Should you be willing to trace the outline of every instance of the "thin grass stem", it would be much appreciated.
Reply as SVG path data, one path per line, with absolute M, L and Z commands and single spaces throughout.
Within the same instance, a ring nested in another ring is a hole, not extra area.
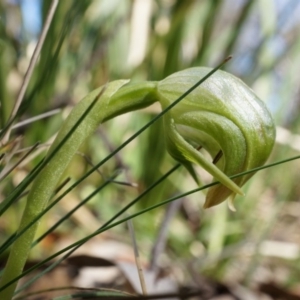
M 33 247 L 35 246 L 43 239 L 49 234 L 55 230 L 58 226 L 66 220 L 81 207 L 85 204 L 90 200 L 99 192 L 105 187 L 109 184 L 113 182 L 114 178 L 116 178 L 117 177 L 119 173 L 117 171 L 114 175 L 107 179 L 106 180 L 106 181 L 97 188 L 87 197 L 83 200 L 71 210 L 66 214 L 51 227 L 43 234 L 39 237 L 33 242 L 31 247 Z
M 68 246 L 54 254 L 50 256 L 46 259 L 32 267 L 28 269 L 2 287 L 1 286 L 0 291 L 21 278 L 37 268 L 48 262 L 72 248 L 72 252 L 64 256 L 64 259 L 73 253 L 74 247 L 78 248 L 90 239 L 103 232 L 116 226 L 121 224 L 128 220 L 136 217 L 149 211 L 159 207 L 173 201 L 213 186 L 219 184 L 219 182 L 213 182 L 203 186 L 189 191 L 168 199 L 159 203 L 142 210 L 126 217 L 109 225 L 109 221 L 100 228 L 93 233 L 78 241 Z M 246 171 L 235 175 L 229 177 L 232 179 L 265 169 L 288 162 L 298 159 L 300 159 L 300 155 L 293 157 L 263 166 Z M 132 201 L 132 202 L 136 202 L 136 199 Z M 111 219 L 112 221 L 115 217 Z
M 46 37 L 54 15 L 58 4 L 59 0 L 52 0 L 51 6 L 48 13 L 46 20 L 39 39 L 31 59 L 29 65 L 28 69 L 26 73 L 21 87 L 16 101 L 13 109 L 11 113 L 10 119 L 8 123 L 9 125 L 1 132 L 1 136 L 6 130 L 6 132 L 3 138 L 3 143 L 5 143 L 9 140 L 10 130 L 12 123 L 14 120 L 17 114 L 17 112 L 22 102 L 27 88 L 35 66 L 38 58 Z
M 61 109 L 55 109 L 48 112 L 38 115 L 34 117 L 30 118 L 18 123 L 11 127 L 12 130 L 15 129 L 22 127 L 37 121 L 40 120 L 44 119 L 59 113 L 61 112 Z
M 17 162 L 7 170 L 3 169 L 0 175 L 0 182 L 14 170 L 16 169 L 16 167 L 24 161 L 38 146 L 41 143 L 37 142 L 36 144 L 32 146 L 26 154 Z

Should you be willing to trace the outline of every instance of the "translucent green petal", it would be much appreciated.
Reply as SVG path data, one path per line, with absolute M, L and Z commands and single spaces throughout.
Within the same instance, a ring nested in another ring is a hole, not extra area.
M 230 74 L 223 71 L 217 71 L 171 110 L 170 115 L 176 125 L 180 125 L 177 129 L 185 140 L 191 139 L 191 131 L 187 128 L 193 128 L 193 136 L 213 155 L 217 152 L 216 145 L 220 147 L 224 154 L 223 163 L 218 166 L 228 176 L 260 166 L 266 161 L 273 147 L 275 138 L 275 127 L 271 116 L 264 103 L 256 96 L 252 90 L 239 79 Z M 178 72 L 161 81 L 158 86 L 158 92 L 162 106 L 165 107 L 171 103 L 212 69 L 199 67 Z M 220 203 L 232 193 L 228 190 L 229 186 L 218 185 L 210 189 L 207 196 L 205 207 L 209 207 Z M 234 180 L 241 187 L 253 174 Z M 189 162 L 194 161 L 187 152 L 184 156 Z M 216 179 L 224 184 L 219 178 L 210 172 Z M 203 163 L 197 162 L 207 169 Z

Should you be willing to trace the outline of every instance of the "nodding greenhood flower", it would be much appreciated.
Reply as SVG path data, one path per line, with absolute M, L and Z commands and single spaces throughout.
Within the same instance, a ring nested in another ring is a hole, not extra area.
M 233 210 L 232 201 L 237 193 L 242 194 L 240 188 L 253 174 L 241 176 L 231 181 L 228 177 L 263 165 L 270 154 L 274 144 L 275 136 L 275 127 L 271 116 L 264 103 L 256 96 L 252 90 L 239 79 L 226 72 L 219 70 L 181 101 L 164 116 L 166 138 L 168 151 L 173 157 L 184 164 L 196 180 L 196 176 L 191 163 L 195 163 L 200 165 L 215 177 L 213 178 L 221 183 L 209 189 L 206 197 L 205 208 L 211 207 L 220 203 L 231 196 L 230 203 Z M 159 82 L 157 88 L 159 100 L 164 109 L 210 71 L 208 68 L 191 68 L 174 74 Z M 213 162 L 209 161 L 198 151 L 192 145 L 205 148 L 215 160 Z

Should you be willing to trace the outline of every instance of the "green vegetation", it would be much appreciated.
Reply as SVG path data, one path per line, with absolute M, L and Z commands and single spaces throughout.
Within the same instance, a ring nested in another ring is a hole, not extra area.
M 59 1 L 28 86 L 19 107 L 14 105 L 31 58 L 34 45 L 32 38 L 18 34 L 22 25 L 20 7 L 5 3 L 0 4 L 0 62 L 0 119 L 1 129 L 0 217 L 1 255 L 4 261 L 10 255 L 8 266 L 2 275 L 2 299 L 10 299 L 31 248 L 29 259 L 41 259 L 41 263 L 27 270 L 25 274 L 60 254 L 64 255 L 53 267 L 91 238 L 110 229 L 120 236 L 128 236 L 127 228 L 122 226 L 129 215 L 122 215 L 125 211 L 134 216 L 137 243 L 143 245 L 141 251 L 153 262 L 149 247 L 155 246 L 162 215 L 171 207 L 160 205 L 178 197 L 180 202 L 174 216 L 175 227 L 169 220 L 166 255 L 184 265 L 189 260 L 193 260 L 196 271 L 221 281 L 238 280 L 249 287 L 253 284 L 258 267 L 268 269 L 267 259 L 272 268 L 281 268 L 287 272 L 287 277 L 279 284 L 292 285 L 299 271 L 298 256 L 282 257 L 280 267 L 264 250 L 268 241 L 280 241 L 284 244 L 298 245 L 299 237 L 291 233 L 298 223 L 297 211 L 299 195 L 299 161 L 286 162 L 259 172 L 248 181 L 254 172 L 230 179 L 226 175 L 230 176 L 259 167 L 266 162 L 274 143 L 274 125 L 266 106 L 270 110 L 277 128 L 277 141 L 268 163 L 277 162 L 299 155 L 299 106 L 297 70 L 300 64 L 298 33 L 299 24 L 285 25 L 291 12 L 283 10 L 270 1 L 245 1 L 233 8 L 225 1 L 143 1 L 126 1 Z M 74 223 L 73 214 L 65 215 L 61 199 L 75 195 L 98 220 L 98 231 L 78 224 L 74 232 L 73 243 L 64 250 L 49 251 L 41 242 L 54 231 L 62 237 Z M 230 212 L 223 202 L 232 191 L 246 196 L 235 196 L 236 213 Z M 42 1 L 42 16 L 44 25 L 51 6 L 51 1 Z M 224 60 L 231 53 L 234 58 L 221 67 L 229 73 L 210 69 Z M 209 184 L 213 179 L 194 163 L 201 166 L 224 185 Z M 197 81 L 201 84 L 194 92 L 184 95 Z M 222 204 L 204 211 L 205 193 L 209 186 L 205 207 Z M 30 119 L 48 112 L 48 116 L 36 121 Z M 200 96 L 204 104 L 196 103 L 193 95 Z M 254 93 L 236 77 L 240 78 L 254 89 Z M 204 192 L 188 193 L 199 186 Z M 257 108 L 248 106 L 248 101 L 255 101 Z M 181 162 L 187 168 L 181 168 L 172 157 Z M 227 92 L 218 95 L 216 86 Z M 5 284 L 13 279 L 14 283 L 8 289 Z M 19 20 L 11 27 L 10 19 Z M 249 42 L 256 33 L 258 40 Z M 250 253 L 244 255 L 247 246 Z M 218 157 L 221 147 L 223 156 Z M 212 164 L 215 157 L 221 158 Z M 132 110 L 144 109 L 137 113 Z

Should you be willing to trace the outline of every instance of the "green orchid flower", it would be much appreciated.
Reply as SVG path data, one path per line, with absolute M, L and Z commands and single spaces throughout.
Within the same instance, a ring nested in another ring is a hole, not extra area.
M 196 176 L 191 163 L 195 163 L 200 165 L 215 177 L 213 178 L 222 183 L 209 189 L 204 206 L 206 208 L 219 204 L 231 195 L 230 207 L 233 208 L 232 202 L 234 197 L 237 193 L 242 194 L 241 190 L 236 186 L 241 187 L 253 174 L 242 176 L 232 181 L 227 177 L 263 165 L 269 156 L 273 147 L 275 139 L 275 127 L 271 116 L 264 103 L 256 96 L 252 90 L 239 79 L 228 73 L 219 70 L 210 77 L 201 85 L 186 97 L 164 116 L 168 150 L 171 155 L 185 165 L 195 179 Z M 207 68 L 191 68 L 174 74 L 159 82 L 157 89 L 159 100 L 163 108 L 166 107 L 182 94 L 200 78 L 206 75 L 211 70 Z M 191 144 L 205 148 L 214 159 L 219 153 L 223 154 L 216 165 L 205 158 Z
M 171 156 L 183 164 L 198 183 L 197 177 L 192 164 L 198 164 L 211 174 L 220 184 L 209 189 L 204 207 L 207 208 L 219 204 L 230 196 L 232 200 L 236 194 L 244 195 L 240 188 L 254 173 L 231 180 L 229 176 L 263 165 L 270 154 L 275 140 L 275 127 L 271 116 L 264 103 L 241 80 L 226 72 L 219 70 L 210 77 L 163 116 L 164 122 L 164 133 L 166 140 L 167 149 Z M 78 127 L 71 138 L 66 142 L 57 155 L 60 159 L 53 174 L 54 160 L 49 166 L 51 174 L 46 175 L 57 182 L 60 170 L 64 170 L 84 139 L 94 131 L 99 124 L 124 113 L 146 107 L 158 101 L 164 110 L 199 80 L 212 70 L 201 66 L 184 70 L 176 73 L 159 82 L 153 82 L 131 83 L 127 80 L 120 80 L 109 83 L 105 91 L 92 110 Z M 73 110 L 60 131 L 49 152 L 61 141 L 102 88 L 99 88 L 82 100 Z M 206 158 L 194 146 L 200 146 L 207 150 L 213 158 L 219 153 L 223 154 L 216 164 Z M 47 180 L 47 186 L 42 187 L 43 191 L 50 185 Z M 41 187 L 40 183 L 36 184 Z
M 225 72 L 199 67 L 178 72 L 159 82 L 147 82 L 131 83 L 127 80 L 118 80 L 110 83 L 92 92 L 79 102 L 65 121 L 60 130 L 46 157 L 42 170 L 35 179 L 31 188 L 18 232 L 23 232 L 12 246 L 7 264 L 0 283 L 0 287 L 6 286 L 11 280 L 20 275 L 26 261 L 38 224 L 29 225 L 45 208 L 66 168 L 82 143 L 100 124 L 121 114 L 146 107 L 156 102 L 160 103 L 163 110 L 164 127 L 162 131 L 166 140 L 167 149 L 171 156 L 183 164 L 198 183 L 197 176 L 192 164 L 200 165 L 221 183 L 209 189 L 204 206 L 206 208 L 219 204 L 229 197 L 233 198 L 236 194 L 243 194 L 241 187 L 252 175 L 247 175 L 231 180 L 229 176 L 261 166 L 266 161 L 273 147 L 275 136 L 275 128 L 271 116 L 263 102 L 257 98 L 253 91 L 237 78 Z M 0 294 L 0 299 L 11 299 L 16 283 L 5 288 Z M 206 78 L 209 74 L 213 74 L 200 85 L 179 102 L 178 99 L 202 78 Z M 211 161 L 198 151 L 199 146 L 205 148 L 212 157 Z

